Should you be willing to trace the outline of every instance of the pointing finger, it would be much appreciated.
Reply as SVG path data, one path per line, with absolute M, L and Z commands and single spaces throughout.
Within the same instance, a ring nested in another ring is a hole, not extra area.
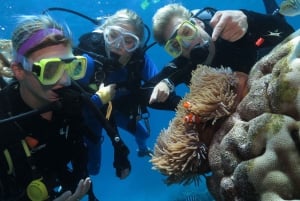
M 218 39 L 218 38 L 222 33 L 224 29 L 225 25 L 224 19 L 223 21 L 222 18 L 218 21 L 217 21 L 216 25 L 213 27 L 212 40 L 215 41 Z

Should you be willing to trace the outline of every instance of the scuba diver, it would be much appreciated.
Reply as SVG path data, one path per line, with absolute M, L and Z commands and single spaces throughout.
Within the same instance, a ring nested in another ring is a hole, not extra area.
M 126 9 L 121 9 L 111 16 L 106 18 L 103 24 L 100 25 L 94 30 L 81 36 L 78 46 L 74 48 L 74 53 L 82 55 L 87 58 L 88 62 L 87 75 L 82 79 L 78 80 L 78 83 L 93 94 L 91 100 L 105 113 L 110 124 L 114 127 L 116 132 L 118 132 L 118 127 L 127 131 L 134 136 L 138 147 L 137 153 L 139 157 L 151 156 L 152 150 L 147 146 L 146 141 L 150 134 L 149 113 L 147 109 L 147 102 L 141 100 L 140 89 L 141 85 L 157 74 L 157 70 L 156 66 L 149 57 L 145 54 L 146 44 L 144 40 L 144 32 L 145 26 L 141 18 L 133 11 Z M 89 157 L 88 164 L 88 169 L 90 174 L 95 175 L 99 173 L 101 161 L 101 142 L 95 143 L 87 139 Z M 114 164 L 117 176 L 122 179 L 126 178 L 130 174 L 131 167 L 126 163 L 118 165 L 119 161 L 115 159 Z M 102 125 L 95 121 L 92 114 L 86 111 L 85 115 L 88 123 L 95 133 L 102 137 Z M 125 153 L 130 150 L 124 150 Z
M 13 78 L 0 92 L 0 121 L 1 139 L 0 146 L 1 150 L 0 159 L 0 201 L 40 201 L 53 200 L 58 201 L 63 199 L 72 201 L 81 200 L 87 193 L 89 201 L 97 201 L 91 187 L 91 182 L 87 169 L 87 149 L 84 142 L 83 133 L 90 130 L 83 122 L 82 109 L 82 103 L 79 92 L 72 85 L 72 80 L 81 79 L 85 75 L 87 63 L 85 57 L 73 55 L 70 34 L 60 25 L 47 15 L 29 15 L 20 17 L 17 26 L 14 31 L 12 37 L 13 58 L 10 67 L 13 73 Z
M 198 64 L 203 64 L 218 68 L 221 67 L 229 67 L 234 71 L 239 71 L 247 74 L 258 60 L 295 30 L 290 26 L 282 16 L 272 12 L 277 8 L 273 1 L 264 1 L 266 6 L 273 6 L 266 11 L 273 14 L 262 14 L 246 10 L 239 10 L 217 11 L 212 8 L 206 8 L 193 12 L 178 4 L 169 4 L 157 10 L 153 17 L 153 31 L 155 39 L 174 59 L 169 63 L 153 78 L 142 86 L 148 94 L 150 106 L 154 104 L 168 103 L 175 109 L 181 98 L 177 98 L 177 104 L 174 100 L 174 88 L 181 83 L 188 85 L 191 78 L 191 74 Z

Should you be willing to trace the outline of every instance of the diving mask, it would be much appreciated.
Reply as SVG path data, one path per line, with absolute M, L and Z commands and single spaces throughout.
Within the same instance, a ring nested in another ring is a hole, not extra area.
M 104 30 L 104 39 L 107 46 L 113 48 L 120 49 L 118 48 L 123 48 L 128 52 L 132 52 L 138 48 L 140 43 L 140 41 L 138 37 L 135 34 L 131 33 L 127 30 L 119 26 L 107 26 Z
M 50 58 L 42 59 L 38 62 L 34 62 L 32 66 L 32 71 L 43 85 L 52 85 L 56 83 L 63 75 L 65 71 L 66 71 L 69 76 L 74 80 L 82 79 L 85 75 L 87 67 L 87 61 L 85 57 L 81 56 L 74 56 L 74 57 L 62 59 L 63 58 Z
M 198 30 L 194 23 L 190 21 L 186 20 L 187 21 L 182 22 L 174 32 L 171 37 L 167 42 L 165 46 L 165 50 L 173 57 L 175 58 L 181 55 L 182 53 L 182 48 L 188 48 L 194 40 L 198 35 Z

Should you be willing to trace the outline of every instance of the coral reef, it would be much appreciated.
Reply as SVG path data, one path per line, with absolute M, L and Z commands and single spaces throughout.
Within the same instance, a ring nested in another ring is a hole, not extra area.
M 265 201 L 300 200 L 300 92 L 300 29 L 283 41 L 268 54 L 255 64 L 250 73 L 248 78 L 242 74 L 232 72 L 228 69 L 213 70 L 209 67 L 200 65 L 193 74 L 190 87 L 190 93 L 186 95 L 177 109 L 176 116 L 170 123 L 168 128 L 162 131 L 158 137 L 152 162 L 155 169 L 166 175 L 168 184 L 197 182 L 197 177 L 210 171 L 210 175 L 206 177 L 207 187 L 217 201 Z
M 233 118 L 228 121 L 234 121 L 234 126 L 224 135 L 221 129 L 216 133 L 209 151 L 210 166 L 213 173 L 208 179 L 208 187 L 216 200 L 226 200 L 230 201 L 235 200 L 270 201 L 300 199 L 300 194 L 299 190 L 300 184 L 300 140 L 299 129 L 300 123 L 288 116 L 279 114 L 265 113 L 247 122 Z
M 270 53 L 255 64 L 249 76 L 249 92 L 238 106 L 236 113 L 226 120 L 220 129 L 216 132 L 209 148 L 209 162 L 213 175 L 207 179 L 208 186 L 211 192 L 217 200 L 265 201 L 300 200 L 300 134 L 299 130 L 300 126 L 299 117 L 300 107 L 299 102 L 300 78 L 300 29 L 287 38 L 270 52 Z
M 12 72 L 9 67 L 10 67 L 10 63 L 12 58 L 12 45 L 10 40 L 2 39 L 0 39 L 0 76 L 11 77 L 13 76 Z
M 269 112 L 288 115 L 298 120 L 300 117 L 300 96 L 299 92 L 300 80 L 300 30 L 299 30 L 291 35 L 273 49 L 270 53 L 255 64 L 250 73 L 249 80 L 249 84 L 250 92 L 240 104 L 238 108 L 238 112 L 244 120 L 249 120 L 265 112 Z

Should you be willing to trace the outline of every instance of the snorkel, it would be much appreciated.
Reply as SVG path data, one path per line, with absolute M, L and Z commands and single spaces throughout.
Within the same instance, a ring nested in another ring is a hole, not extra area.
M 204 63 L 207 58 L 209 54 L 209 50 L 210 44 L 208 39 L 207 41 L 203 41 L 205 42 L 201 44 L 200 43 L 194 46 L 190 52 L 190 58 L 193 64 L 195 65 Z
M 210 38 L 206 40 L 201 44 L 200 43 L 194 46 L 190 53 L 190 58 L 192 62 L 194 65 L 201 64 L 205 63 L 209 56 L 212 43 L 211 39 Z M 205 7 L 205 8 L 192 11 L 192 18 L 194 18 L 200 20 L 204 23 L 204 29 L 211 37 L 213 30 L 209 23 L 216 11 L 216 9 L 209 7 Z

